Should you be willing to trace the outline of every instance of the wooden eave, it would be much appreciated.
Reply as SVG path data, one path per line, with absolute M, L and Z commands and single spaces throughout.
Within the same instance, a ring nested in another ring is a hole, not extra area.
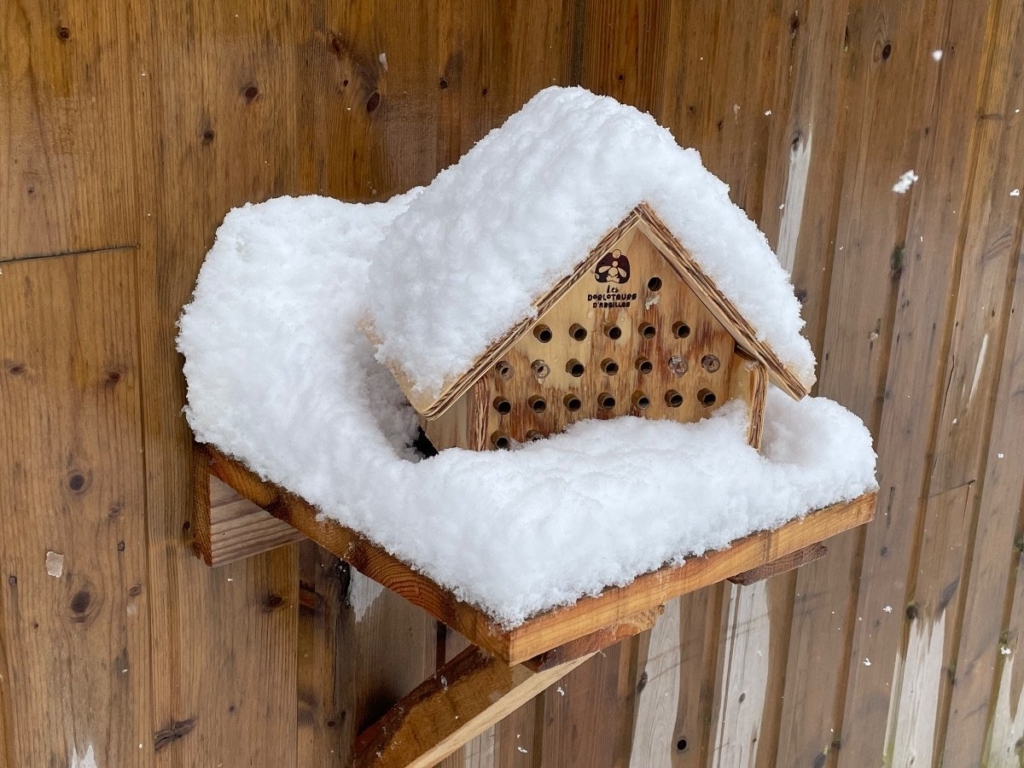
M 574 269 L 533 302 L 535 314 L 514 324 L 503 337 L 482 354 L 462 374 L 445 381 L 438 393 L 432 394 L 417 389 L 400 365 L 389 363 L 389 368 L 412 406 L 427 419 L 436 419 L 467 391 L 534 325 L 536 319 L 548 311 L 576 282 L 587 274 L 606 251 L 635 225 L 658 247 L 670 265 L 734 338 L 741 349 L 768 368 L 769 380 L 796 400 L 808 395 L 811 383 L 802 381 L 792 369 L 784 364 L 769 344 L 757 338 L 755 330 L 734 305 L 705 273 L 646 202 L 641 202 L 591 250 L 588 256 L 576 265 Z M 382 342 L 368 319 L 363 325 L 364 333 L 376 344 Z

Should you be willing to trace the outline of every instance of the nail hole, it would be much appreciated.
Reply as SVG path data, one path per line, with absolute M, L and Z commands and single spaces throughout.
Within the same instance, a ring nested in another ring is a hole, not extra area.
M 252 102 L 259 95 L 259 91 L 258 87 L 254 84 L 250 84 L 244 88 L 243 93 L 244 97 L 248 102 Z
M 495 370 L 497 374 L 501 379 L 506 380 L 511 379 L 514 373 L 512 366 L 507 361 L 500 361 L 495 365 Z
M 709 407 L 715 404 L 717 398 L 713 392 L 707 389 L 701 389 L 697 395 L 699 402 L 705 407 Z
M 648 289 L 652 291 L 659 291 L 662 287 L 662 282 L 661 278 L 657 277 L 652 277 L 648 282 Z
M 564 404 L 567 409 L 572 412 L 579 411 L 582 405 L 582 403 L 578 397 L 570 394 L 565 396 L 564 400 Z
M 718 357 L 714 355 L 709 354 L 703 356 L 701 360 L 701 364 L 704 369 L 711 373 L 717 372 L 720 368 L 720 361 Z
M 65 26 L 59 26 L 57 29 L 57 35 L 60 40 L 64 41 L 69 40 L 71 36 L 70 29 Z
M 617 373 L 619 369 L 618 363 L 608 357 L 601 362 L 601 367 L 605 374 L 609 375 L 613 375 Z
M 25 366 L 21 364 L 12 364 L 7 368 L 7 372 L 11 375 L 18 376 L 24 374 L 26 370 Z
M 215 131 L 208 129 L 203 132 L 202 136 L 202 140 L 204 144 L 208 145 L 213 141 L 215 137 Z
M 609 325 L 605 327 L 605 334 L 613 340 L 618 340 L 622 335 L 622 329 L 615 325 Z
M 552 332 L 548 326 L 544 325 L 539 325 L 534 328 L 534 336 L 542 343 L 547 343 L 551 341 L 553 336 Z
M 68 484 L 69 488 L 73 491 L 80 491 L 85 487 L 86 481 L 85 476 L 79 473 L 74 473 L 69 477 Z
M 678 338 L 686 338 L 690 335 L 691 331 L 690 327 L 684 322 L 676 322 L 673 326 L 673 334 Z
M 583 363 L 575 359 L 571 359 L 566 365 L 566 370 L 571 376 L 579 378 L 584 374 L 585 370 Z
M 439 79 L 439 87 L 442 89 L 447 89 L 449 85 L 448 81 L 444 78 Z
M 639 326 L 639 331 L 641 335 L 645 338 L 650 339 L 655 337 L 657 330 L 652 324 L 644 323 Z
M 545 399 L 539 396 L 533 396 L 528 401 L 531 408 L 536 414 L 545 413 L 547 406 Z
M 495 409 L 500 413 L 498 414 L 506 415 L 510 413 L 512 409 L 511 403 L 506 398 L 499 397 L 494 400 L 493 405 Z
M 682 738 L 677 741 L 676 746 L 677 751 L 683 752 L 687 749 L 688 743 L 685 738 Z
M 575 324 L 570 327 L 569 332 L 572 338 L 577 341 L 583 341 L 587 336 L 587 332 L 585 328 L 579 324 Z
M 883 48 L 881 53 L 883 60 L 887 60 L 891 57 L 892 47 L 890 43 L 886 43 Z
M 674 408 L 681 406 L 683 402 L 683 397 L 677 390 L 669 390 L 665 395 L 665 402 L 669 407 Z
M 636 360 L 635 366 L 641 374 L 649 374 L 653 369 L 653 363 L 649 359 L 641 357 Z

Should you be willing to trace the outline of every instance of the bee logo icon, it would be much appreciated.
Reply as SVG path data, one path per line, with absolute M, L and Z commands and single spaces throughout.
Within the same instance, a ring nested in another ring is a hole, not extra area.
M 623 284 L 629 280 L 630 272 L 630 266 L 627 257 L 617 249 L 604 255 L 598 262 L 594 274 L 597 282 L 602 283 Z

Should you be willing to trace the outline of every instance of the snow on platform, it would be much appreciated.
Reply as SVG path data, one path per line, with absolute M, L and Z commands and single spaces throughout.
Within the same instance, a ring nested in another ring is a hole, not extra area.
M 181 315 L 179 342 L 188 383 L 187 418 L 198 439 L 235 456 L 266 478 L 304 497 L 332 518 L 367 535 L 390 552 L 510 627 L 533 614 L 627 582 L 645 571 L 720 547 L 753 531 L 775 527 L 810 510 L 855 497 L 875 487 L 872 442 L 862 422 L 839 405 L 817 397 L 795 402 L 779 392 L 770 393 L 762 455 L 747 446 L 741 409 L 731 404 L 706 421 L 690 425 L 631 418 L 581 422 L 564 434 L 507 451 L 477 453 L 453 449 L 421 461 L 408 446 L 418 430 L 416 416 L 356 325 L 367 305 L 368 270 L 387 226 L 421 192 L 417 190 L 384 204 L 356 205 L 319 197 L 281 198 L 229 212 L 201 271 L 193 299 Z

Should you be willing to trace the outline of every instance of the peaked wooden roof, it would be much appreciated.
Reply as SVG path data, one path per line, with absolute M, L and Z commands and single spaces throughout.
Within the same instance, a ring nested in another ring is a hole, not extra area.
M 439 417 L 498 361 L 576 282 L 592 270 L 597 260 L 632 227 L 638 226 L 659 249 L 672 267 L 730 333 L 744 351 L 767 367 L 771 382 L 795 399 L 800 399 L 809 393 L 810 384 L 802 381 L 793 369 L 783 363 L 769 344 L 757 338 L 756 331 L 733 304 L 703 271 L 646 202 L 641 202 L 567 275 L 553 285 L 533 302 L 537 316 L 525 318 L 511 327 L 503 337 L 495 342 L 462 373 L 445 381 L 435 396 L 415 389 L 406 373 L 398 365 L 388 365 L 413 407 L 428 420 Z M 373 342 L 380 343 L 371 324 L 365 323 L 364 330 Z

